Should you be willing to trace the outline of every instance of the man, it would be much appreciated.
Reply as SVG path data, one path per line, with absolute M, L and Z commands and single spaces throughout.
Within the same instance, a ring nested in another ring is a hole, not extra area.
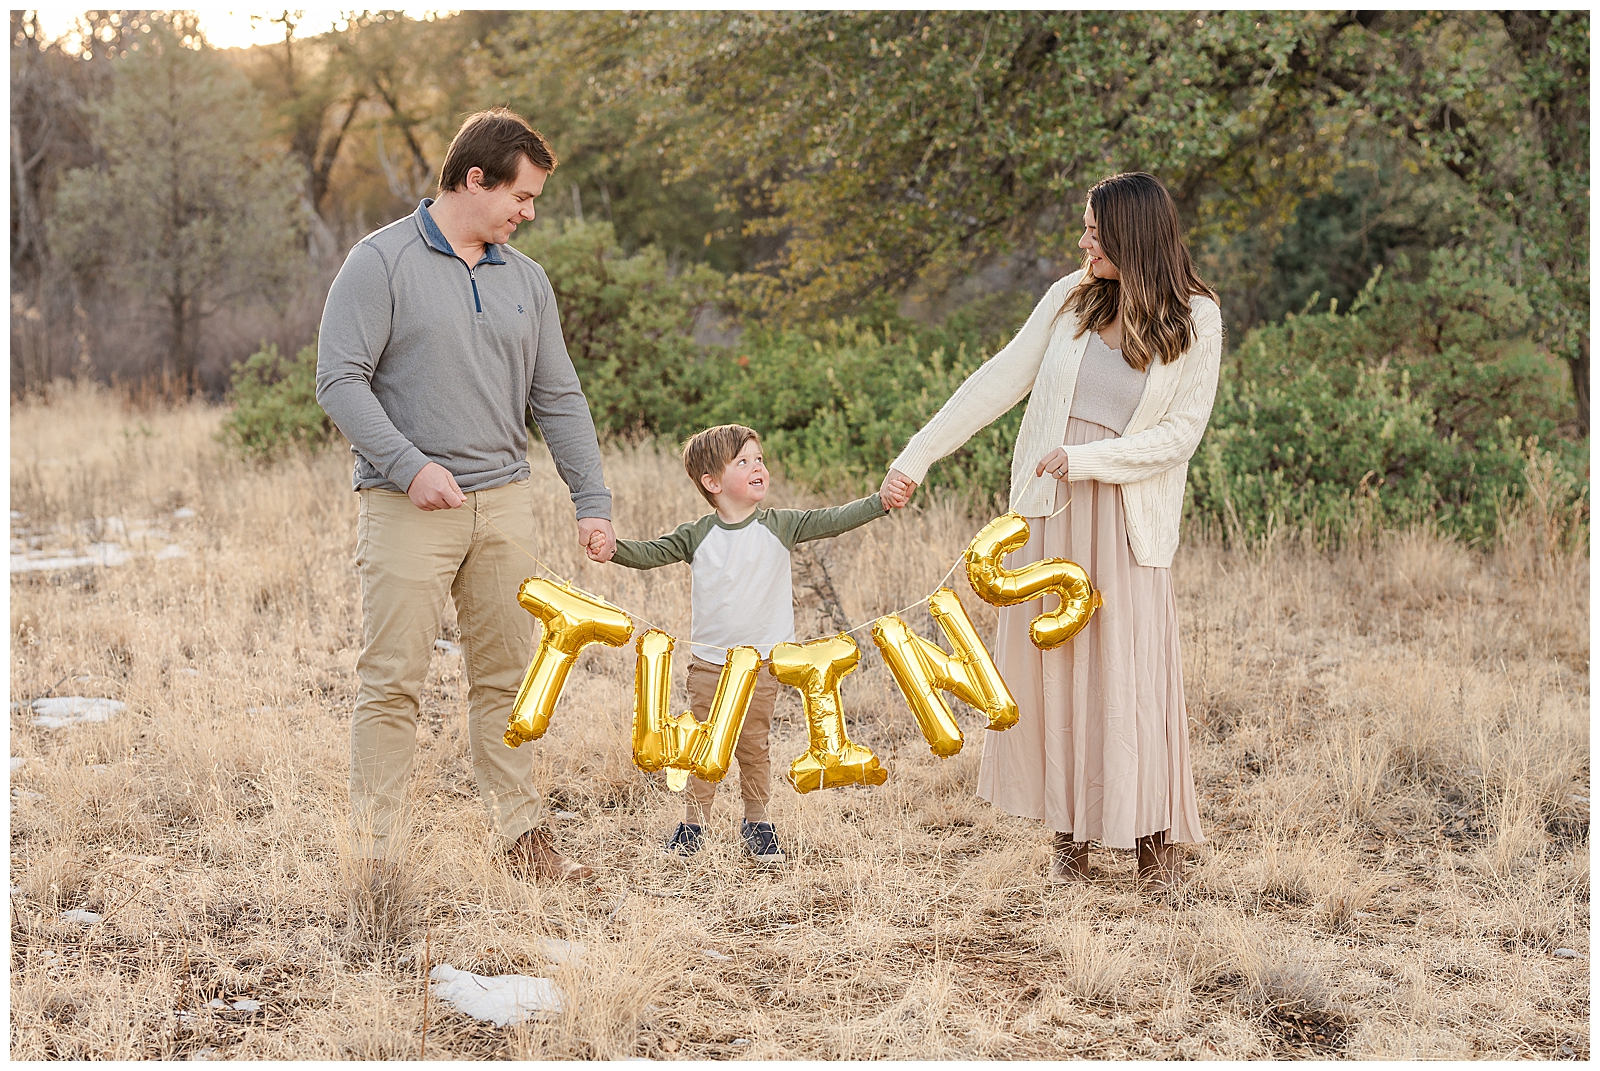
M 447 149 L 435 199 L 423 199 L 415 213 L 369 235 L 352 249 L 330 290 L 319 333 L 317 399 L 352 444 L 360 509 L 356 560 L 362 587 L 363 647 L 358 664 L 360 688 L 352 720 L 351 818 L 363 858 L 393 861 L 414 749 L 420 690 L 426 676 L 447 591 L 457 605 L 469 684 L 469 742 L 472 767 L 496 840 L 512 865 L 547 880 L 577 880 L 591 871 L 562 857 L 540 825 L 542 801 L 530 788 L 531 750 L 506 747 L 502 736 L 532 648 L 532 617 L 516 602 L 517 587 L 534 565 L 521 548 L 534 545 L 525 410 L 530 408 L 575 504 L 579 541 L 604 561 L 615 547 L 596 431 L 563 339 L 551 284 L 541 266 L 505 245 L 520 222 L 535 218 L 534 204 L 557 161 L 544 140 L 523 118 L 499 107 L 467 118 Z

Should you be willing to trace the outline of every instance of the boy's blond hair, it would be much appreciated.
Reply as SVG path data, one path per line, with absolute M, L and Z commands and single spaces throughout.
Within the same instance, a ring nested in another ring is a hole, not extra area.
M 727 466 L 735 459 L 746 444 L 753 440 L 760 444 L 760 435 L 751 428 L 737 424 L 725 424 L 703 430 L 690 437 L 684 445 L 682 454 L 686 472 L 704 498 L 715 508 L 715 496 L 704 486 L 701 477 L 708 474 L 719 482 Z

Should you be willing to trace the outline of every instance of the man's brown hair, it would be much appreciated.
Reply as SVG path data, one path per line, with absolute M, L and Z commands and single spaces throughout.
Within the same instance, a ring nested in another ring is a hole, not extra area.
M 492 189 L 514 180 L 518 172 L 520 158 L 525 157 L 536 167 L 547 172 L 553 171 L 559 163 L 543 136 L 531 127 L 526 119 L 503 107 L 497 107 L 468 116 L 452 140 L 441 168 L 438 186 L 440 191 L 464 189 L 470 168 L 482 168 L 484 186 Z
M 701 479 L 702 475 L 709 475 L 719 482 L 727 466 L 735 459 L 746 444 L 753 440 L 759 444 L 761 436 L 751 428 L 737 424 L 726 424 L 702 430 L 691 437 L 683 446 L 683 459 L 686 471 L 700 493 L 715 508 L 715 497 L 704 485 Z

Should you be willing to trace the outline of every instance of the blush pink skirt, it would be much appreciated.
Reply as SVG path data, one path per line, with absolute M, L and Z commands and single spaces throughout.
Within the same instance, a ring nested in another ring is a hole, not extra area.
M 985 731 L 977 795 L 1010 814 L 1042 821 L 1049 829 L 1115 848 L 1133 848 L 1138 837 L 1166 831 L 1170 842 L 1202 843 L 1189 750 L 1176 603 L 1169 569 L 1138 566 L 1129 547 L 1120 486 L 1090 480 L 1058 484 L 1056 509 L 1071 495 L 1070 506 L 1053 519 L 1029 518 L 1030 541 L 1005 562 L 1010 569 L 1047 557 L 1065 557 L 1084 567 L 1104 601 L 1085 628 L 1070 642 L 1051 651 L 1039 651 L 1029 639 L 1029 623 L 1044 610 L 1044 599 L 1000 609 L 994 660 L 1020 708 L 1020 720 L 1007 731 Z M 1117 437 L 1115 431 L 1071 417 L 1065 430 L 1067 446 Z

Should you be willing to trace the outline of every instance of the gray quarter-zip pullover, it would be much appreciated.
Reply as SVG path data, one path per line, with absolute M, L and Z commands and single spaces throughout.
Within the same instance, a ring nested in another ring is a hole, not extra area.
M 428 213 L 432 199 L 423 199 L 416 212 L 367 236 L 352 249 L 329 291 L 318 338 L 317 400 L 353 446 L 355 490 L 378 487 L 404 492 L 429 460 L 449 470 L 465 493 L 501 486 L 529 476 L 524 409 L 532 412 L 581 518 L 610 518 L 611 495 L 605 485 L 593 419 L 562 336 L 553 289 L 542 267 L 510 247 L 490 244 L 478 264 L 470 267 L 455 253 Z

